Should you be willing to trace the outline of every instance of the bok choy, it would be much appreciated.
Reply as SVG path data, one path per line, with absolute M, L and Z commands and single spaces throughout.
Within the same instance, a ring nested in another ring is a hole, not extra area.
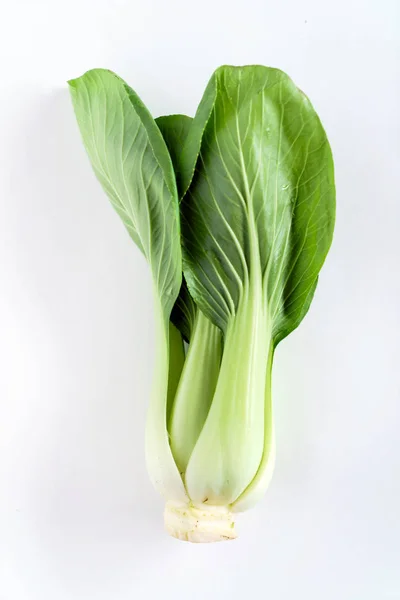
M 253 506 L 266 491 L 273 469 L 275 452 L 271 394 L 271 375 L 275 346 L 298 326 L 308 310 L 333 236 L 335 209 L 334 173 L 331 152 L 324 129 L 309 100 L 283 71 L 262 66 L 222 67 L 214 71 L 193 119 L 180 114 L 154 119 L 134 91 L 111 71 L 95 69 L 69 82 L 76 118 L 94 171 L 131 237 L 148 262 L 152 275 L 157 336 L 156 370 L 147 418 L 146 451 L 148 471 L 153 484 L 166 499 L 165 524 L 170 534 L 181 539 L 200 542 L 235 538 L 235 514 Z

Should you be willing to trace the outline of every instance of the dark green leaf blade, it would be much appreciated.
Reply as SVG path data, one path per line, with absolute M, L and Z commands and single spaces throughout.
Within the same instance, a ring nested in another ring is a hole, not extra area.
M 310 102 L 285 73 L 278 70 L 259 66 L 245 67 L 222 67 L 215 72 L 207 89 L 216 89 L 211 111 L 197 111 L 192 129 L 202 133 L 200 148 L 192 181 L 181 205 L 182 227 L 184 242 L 184 270 L 190 291 L 198 305 L 213 322 L 224 330 L 235 313 L 252 273 L 257 269 L 261 270 L 266 307 L 273 323 L 273 337 L 276 343 L 296 327 L 306 312 L 318 274 L 331 244 L 335 213 L 335 197 L 332 156 L 324 130 Z M 209 109 L 210 94 L 207 90 L 205 103 Z

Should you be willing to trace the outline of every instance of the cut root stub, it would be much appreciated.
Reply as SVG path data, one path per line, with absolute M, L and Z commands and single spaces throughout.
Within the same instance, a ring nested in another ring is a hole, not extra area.
M 203 505 L 199 506 L 178 504 L 170 502 L 166 504 L 164 515 L 166 529 L 169 534 L 174 537 L 181 540 L 197 543 L 207 543 L 235 539 L 237 536 L 235 529 L 234 515 L 226 507 L 218 506 L 209 506 Z

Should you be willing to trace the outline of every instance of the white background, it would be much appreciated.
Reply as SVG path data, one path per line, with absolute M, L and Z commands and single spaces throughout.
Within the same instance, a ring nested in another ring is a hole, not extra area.
M 267 598 L 271 600 L 400 600 L 400 386 L 399 363 L 400 75 L 400 6 L 397 0 L 203 1 L 19 0 L 3 5 L 0 28 L 0 283 L 0 600 L 79 600 Z M 240 538 L 232 543 L 196 546 L 169 539 L 163 531 L 162 502 L 149 484 L 144 465 L 144 422 L 154 354 L 152 302 L 148 270 L 94 178 L 79 138 L 65 82 L 94 66 L 114 69 L 136 89 L 155 116 L 172 112 L 193 113 L 212 70 L 223 63 L 259 63 L 283 68 L 311 98 L 327 129 L 336 161 L 338 204 L 335 239 L 310 312 L 302 325 L 277 351 L 274 372 L 274 394 L 278 452 L 275 475 L 266 498 L 239 522 Z

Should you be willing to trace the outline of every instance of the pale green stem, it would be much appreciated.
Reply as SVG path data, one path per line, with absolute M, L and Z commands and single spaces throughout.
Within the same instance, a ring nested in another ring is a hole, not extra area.
M 184 366 L 173 405 L 169 427 L 170 435 L 170 442 L 174 458 L 181 474 L 184 474 L 191 454 L 206 420 L 214 393 L 220 368 L 221 356 L 222 335 L 219 329 L 208 320 L 201 312 L 198 310 Z
M 190 459 L 186 473 L 186 489 L 193 502 L 228 506 L 234 502 L 246 488 L 255 476 L 262 457 L 264 442 L 264 394 L 268 354 L 270 342 L 270 327 L 268 315 L 264 309 L 259 277 L 250 282 L 250 288 L 241 300 L 238 311 L 227 331 L 219 376 L 215 393 L 207 419 Z
M 182 480 L 172 455 L 167 432 L 167 402 L 169 367 L 169 321 L 164 314 L 161 305 L 156 301 L 155 313 L 156 323 L 156 358 L 152 392 L 148 411 L 146 427 L 146 461 L 150 479 L 157 490 L 166 500 L 187 503 L 188 499 Z
M 180 331 L 169 321 L 169 364 L 168 385 L 167 408 L 167 426 L 169 423 L 173 404 L 180 379 L 185 361 L 185 353 L 183 340 Z
M 257 472 L 254 478 L 250 484 L 233 504 L 232 510 L 236 512 L 241 512 L 253 507 L 264 495 L 271 480 L 275 463 L 275 443 L 273 423 L 271 387 L 271 381 L 273 358 L 273 347 L 271 347 L 268 358 L 267 371 L 265 386 L 264 436 L 264 446 L 262 458 Z

